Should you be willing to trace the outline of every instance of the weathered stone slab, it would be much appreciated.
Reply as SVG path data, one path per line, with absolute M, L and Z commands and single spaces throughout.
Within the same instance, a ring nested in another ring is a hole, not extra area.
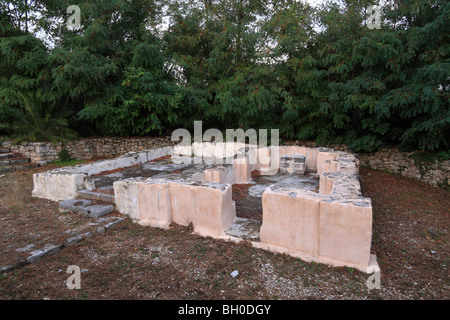
M 293 175 L 294 174 L 299 175 L 303 175 L 305 174 L 306 166 L 306 158 L 305 156 L 297 155 L 285 155 L 280 157 L 280 173 Z
M 237 217 L 235 223 L 228 228 L 224 233 L 228 235 L 246 240 L 255 241 L 259 241 L 260 237 L 260 230 L 262 222 L 255 220 Z
M 32 263 L 40 259 L 45 255 L 44 251 L 40 250 L 36 250 L 36 251 L 31 252 L 30 256 L 26 259 L 27 263 Z
M 88 205 L 90 206 L 79 207 L 76 211 L 82 215 L 88 217 L 94 218 L 98 218 L 106 215 L 114 211 L 114 206 L 112 205 Z
M 50 244 L 46 244 L 42 250 L 43 251 L 45 255 L 51 255 L 55 254 L 59 251 L 60 247 L 61 246 Z
M 60 210 L 65 211 L 69 211 L 76 212 L 81 208 L 91 205 L 92 202 L 88 200 L 80 199 L 67 199 L 69 200 L 64 200 L 59 203 L 59 206 Z
M 138 186 L 139 208 L 139 223 L 143 225 L 168 229 L 172 221 L 172 215 L 170 203 L 169 189 L 167 183 L 147 183 L 139 182 Z
M 319 237 L 318 233 L 319 227 L 319 206 L 320 200 L 318 196 L 310 195 L 305 194 L 302 190 L 294 190 L 284 192 L 268 188 L 263 195 L 263 222 L 260 236 L 262 241 L 268 243 L 311 254 L 319 254 Z

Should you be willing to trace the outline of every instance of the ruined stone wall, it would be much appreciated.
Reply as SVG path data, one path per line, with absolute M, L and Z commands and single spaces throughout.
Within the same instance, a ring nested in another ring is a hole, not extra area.
M 400 152 L 399 150 L 391 148 L 383 148 L 373 154 L 363 155 L 358 155 L 361 165 L 369 167 L 378 170 L 383 170 L 401 175 L 406 177 L 413 178 L 434 186 L 450 186 L 450 160 L 440 161 L 434 161 L 434 163 L 426 162 L 417 160 L 410 156 L 414 153 L 410 153 Z
M 450 160 L 442 161 L 436 161 L 433 163 L 421 162 L 411 157 L 412 153 L 401 152 L 397 149 L 393 148 L 382 148 L 377 152 L 370 154 L 358 154 L 357 156 L 361 165 L 378 170 L 383 170 L 421 181 L 434 186 L 450 186 Z M 82 139 L 72 142 L 68 142 L 65 146 L 72 158 L 88 160 L 100 158 L 107 158 L 120 156 L 127 152 L 134 151 L 138 151 L 155 148 L 167 145 L 175 145 L 171 142 L 169 137 L 161 138 L 156 138 L 145 137 L 141 138 L 96 138 Z M 58 159 L 58 153 L 63 147 L 62 143 L 53 144 L 46 142 L 38 142 L 22 143 L 18 145 L 11 145 L 11 142 L 4 142 L 2 147 L 10 147 L 12 152 L 17 152 L 32 160 L 31 162 L 43 164 Z M 291 141 L 285 145 L 295 145 L 314 148 L 318 146 L 313 142 Z M 326 147 L 341 151 L 348 151 L 348 147 L 344 145 L 331 145 Z
M 368 167 L 377 170 L 381 170 L 401 175 L 406 177 L 415 179 L 433 186 L 450 186 L 450 160 L 428 162 L 420 161 L 411 156 L 415 153 L 413 152 L 402 152 L 396 148 L 380 148 L 377 152 L 369 154 L 356 154 L 361 166 Z M 308 142 L 294 141 L 286 144 L 292 145 L 296 145 L 308 147 L 317 147 L 314 142 Z M 327 145 L 326 147 L 332 148 L 339 151 L 349 151 L 348 146 L 342 145 Z
M 49 142 L 25 142 L 17 145 L 13 145 L 8 141 L 3 143 L 3 147 L 9 148 L 13 152 L 19 153 L 30 159 L 34 163 L 44 164 L 58 159 L 58 154 L 65 146 L 71 157 L 80 160 L 89 160 L 103 158 L 117 157 L 131 151 L 139 151 L 151 149 L 173 144 L 169 138 L 158 138 L 144 137 L 142 138 L 95 138 L 83 139 L 69 142 L 64 145 L 60 143 L 53 144 Z

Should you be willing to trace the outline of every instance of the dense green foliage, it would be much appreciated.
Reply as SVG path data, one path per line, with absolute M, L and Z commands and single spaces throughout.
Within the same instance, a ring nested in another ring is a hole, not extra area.
M 71 127 L 81 135 L 118 135 L 127 136 L 166 134 L 179 127 L 191 129 L 195 120 L 203 120 L 203 128 L 279 128 L 283 139 L 315 140 L 321 143 L 348 143 L 353 151 L 372 151 L 384 144 L 396 144 L 406 149 L 447 150 L 450 133 L 449 90 L 450 86 L 449 35 L 450 2 L 441 0 L 399 0 L 385 3 L 382 8 L 381 29 L 368 29 L 366 9 L 377 1 L 361 0 L 330 1 L 316 8 L 295 0 L 112 0 L 78 1 L 81 11 L 81 30 L 70 30 L 66 27 L 68 0 L 34 1 L 0 1 L 0 134 L 14 134 L 19 139 L 69 139 L 74 136 Z M 158 27 L 164 17 L 168 18 L 163 29 Z

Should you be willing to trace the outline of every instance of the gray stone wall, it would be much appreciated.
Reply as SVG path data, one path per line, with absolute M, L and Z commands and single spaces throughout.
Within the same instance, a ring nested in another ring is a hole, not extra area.
M 143 138 L 95 138 L 83 139 L 69 142 L 64 145 L 60 143 L 53 144 L 49 142 L 25 142 L 17 145 L 13 145 L 8 141 L 3 143 L 3 147 L 9 148 L 13 152 L 19 153 L 30 159 L 34 163 L 38 163 L 43 165 L 47 163 L 58 159 L 58 154 L 65 146 L 71 157 L 80 160 L 89 160 L 116 157 L 131 151 L 139 151 L 156 148 L 169 145 L 173 145 L 169 138 L 157 138 L 145 137 Z
M 375 153 L 364 155 L 360 154 L 358 157 L 360 161 L 360 165 L 369 167 L 378 170 L 383 170 L 401 175 L 406 177 L 413 178 L 434 186 L 450 186 L 450 160 L 430 162 L 419 161 L 410 156 L 414 153 L 405 153 L 393 148 L 381 148 Z
M 380 148 L 377 152 L 368 154 L 356 154 L 361 166 L 368 167 L 377 170 L 382 170 L 418 180 L 433 186 L 450 186 L 450 160 L 436 161 L 433 163 L 417 160 L 412 156 L 415 152 L 402 152 L 396 148 Z M 318 147 L 314 142 L 291 141 L 287 144 L 294 145 L 300 145 L 308 147 Z M 345 145 L 328 145 L 323 147 L 333 148 L 335 150 L 348 152 L 349 148 Z

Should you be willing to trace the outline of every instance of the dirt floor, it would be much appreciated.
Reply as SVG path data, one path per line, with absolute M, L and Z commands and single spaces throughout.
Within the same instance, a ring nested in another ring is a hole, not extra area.
M 0 299 L 237 299 L 449 299 L 449 242 L 448 233 L 450 214 L 450 202 L 449 191 L 428 186 L 410 179 L 388 173 L 360 168 L 363 194 L 372 199 L 374 211 L 373 250 L 377 255 L 381 271 L 381 289 L 368 290 L 366 283 L 368 275 L 349 268 L 334 268 L 314 263 L 307 263 L 292 257 L 253 248 L 247 243 L 237 244 L 195 235 L 191 228 L 175 226 L 168 231 L 136 225 L 128 220 L 109 232 L 99 235 L 33 263 L 16 269 L 0 276 Z M 77 215 L 60 213 L 56 202 L 32 198 L 32 173 L 51 169 L 51 166 L 9 173 L 0 179 L 0 267 L 16 259 L 19 253 L 14 250 L 32 243 L 44 244 L 58 236 L 65 230 L 84 223 L 89 219 Z M 69 290 L 65 284 L 69 276 L 66 272 L 70 265 L 78 265 L 81 270 L 81 290 Z M 229 274 L 238 269 L 239 274 L 235 279 Z

